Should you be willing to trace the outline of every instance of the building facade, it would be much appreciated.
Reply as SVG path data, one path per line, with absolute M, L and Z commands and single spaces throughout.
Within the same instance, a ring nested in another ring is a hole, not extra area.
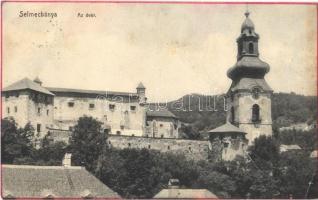
M 22 127 L 29 123 L 35 128 L 37 137 L 42 139 L 48 132 L 63 141 L 67 141 L 64 136 L 68 137 L 68 132 L 71 131 L 76 124 L 78 119 L 83 116 L 90 116 L 100 121 L 105 132 L 115 135 L 133 136 L 162 137 L 177 138 L 179 123 L 177 118 L 167 110 L 152 110 L 148 108 L 147 100 L 144 86 L 140 83 L 136 89 L 136 93 L 106 91 L 88 90 L 61 88 L 43 87 L 41 81 L 37 78 L 33 81 L 25 77 L 24 79 L 16 82 L 2 90 L 2 101 L 3 111 L 2 118 L 10 117 L 14 118 L 17 124 Z M 158 127 L 153 124 L 148 125 L 154 121 L 157 121 Z

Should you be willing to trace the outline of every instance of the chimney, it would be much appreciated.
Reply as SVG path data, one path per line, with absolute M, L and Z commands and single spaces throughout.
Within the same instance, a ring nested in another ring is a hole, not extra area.
M 71 165 L 71 158 L 72 154 L 70 153 L 66 153 L 64 156 L 62 163 L 62 165 L 66 167 L 70 167 Z
M 179 189 L 180 186 L 179 179 L 169 179 L 168 186 L 169 189 Z

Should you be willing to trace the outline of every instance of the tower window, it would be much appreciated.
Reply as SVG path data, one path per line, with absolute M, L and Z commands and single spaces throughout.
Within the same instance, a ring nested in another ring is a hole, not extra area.
M 7 113 L 10 114 L 10 109 L 11 108 L 7 107 Z
M 253 54 L 254 52 L 254 47 L 253 43 L 249 43 L 249 49 L 248 47 L 249 51 L 249 54 Z
M 18 110 L 17 106 L 14 107 L 14 108 L 14 109 L 17 114 Z
M 259 105 L 255 104 L 254 104 L 252 108 L 252 122 L 256 123 L 254 122 L 259 122 L 260 120 L 260 110 Z
M 41 114 L 41 108 L 38 108 L 38 114 Z
M 70 107 L 74 107 L 74 102 L 68 102 L 68 106 Z
M 94 109 L 95 108 L 95 104 L 91 103 L 89 105 L 89 109 Z
M 235 119 L 235 112 L 234 107 L 231 107 L 231 122 L 234 123 Z
M 47 111 L 47 117 L 49 114 L 49 108 Z

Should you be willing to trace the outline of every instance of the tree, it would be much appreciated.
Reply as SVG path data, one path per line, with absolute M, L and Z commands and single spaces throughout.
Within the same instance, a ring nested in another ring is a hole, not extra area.
M 107 147 L 107 142 L 106 144 L 107 137 L 106 133 L 102 130 L 102 126 L 101 128 L 102 123 L 95 119 L 87 116 L 84 116 L 79 118 L 77 125 L 75 125 L 72 135 L 70 143 L 70 150 L 72 154 L 72 163 L 75 165 L 85 166 L 88 171 L 94 172 L 97 162 L 98 158 Z
M 16 123 L 14 119 L 12 118 L 1 119 L 1 149 L 2 163 L 13 163 L 15 159 L 18 159 L 24 157 L 31 157 L 32 154 L 34 150 L 32 142 L 34 134 L 34 130 L 32 126 L 29 124 L 25 124 L 27 125 L 23 128 L 18 128 Z
M 66 152 L 67 152 L 67 146 L 64 142 L 58 141 L 60 142 L 49 143 L 45 145 L 41 145 L 43 146 L 41 148 L 37 150 L 36 155 L 36 160 L 37 160 L 36 164 L 39 165 L 51 165 L 60 166 L 62 165 L 62 161 Z
M 279 167 L 280 171 L 279 178 L 280 185 L 279 189 L 281 194 L 280 197 L 283 198 L 288 198 L 290 194 L 295 198 L 308 198 L 305 196 L 308 188 L 308 183 L 314 180 L 312 180 L 315 175 L 317 166 L 315 161 L 311 160 L 307 152 L 303 151 L 294 151 L 290 152 L 286 152 L 282 153 L 279 162 Z M 314 197 L 318 197 L 316 193 Z

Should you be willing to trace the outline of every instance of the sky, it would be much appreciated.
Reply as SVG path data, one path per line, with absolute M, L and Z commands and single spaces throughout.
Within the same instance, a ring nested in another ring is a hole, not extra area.
M 235 64 L 237 51 L 236 40 L 240 33 L 240 27 L 245 18 L 246 4 L 231 5 L 219 4 L 188 4 L 94 3 L 5 3 L 3 9 L 3 87 L 7 86 L 14 82 L 26 77 L 33 79 L 37 76 L 42 80 L 44 86 L 70 88 L 134 92 L 139 82 L 144 83 L 149 101 L 168 101 L 177 99 L 186 94 L 195 93 L 210 95 L 225 93 L 232 82 L 226 75 L 227 70 Z M 259 46 L 260 58 L 269 64 L 271 68 L 265 79 L 275 92 L 293 92 L 306 95 L 316 95 L 317 15 L 317 8 L 313 5 L 248 5 L 250 16 L 255 25 L 256 32 L 260 35 Z M 47 18 L 19 17 L 20 11 L 27 12 L 57 12 L 57 18 Z M 78 17 L 78 13 L 94 13 L 96 17 Z

